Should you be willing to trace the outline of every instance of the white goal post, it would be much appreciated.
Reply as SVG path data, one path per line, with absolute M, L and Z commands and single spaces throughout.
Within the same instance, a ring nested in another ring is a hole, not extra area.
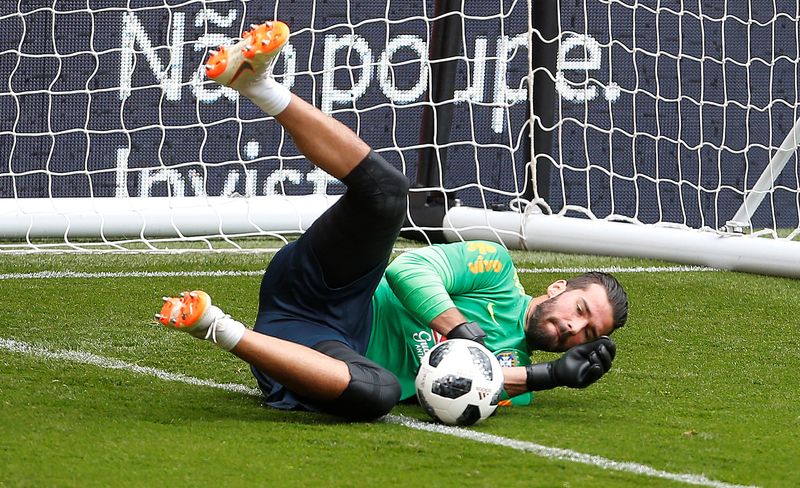
M 578 1 L 541 0 L 533 4 L 558 9 L 558 32 L 545 32 L 546 27 L 534 26 L 532 35 L 558 46 L 556 61 L 550 67 L 531 62 L 532 70 L 544 69 L 553 74 L 557 96 L 555 122 L 543 128 L 555 145 L 536 155 L 537 167 L 550 163 L 559 177 L 537 179 L 534 202 L 511 202 L 517 213 L 458 207 L 450 210 L 445 218 L 446 238 L 488 238 L 503 241 L 510 247 L 654 258 L 727 269 L 799 277 L 800 190 L 798 87 L 800 6 L 790 1 L 736 3 L 668 1 Z M 544 86 L 536 80 L 533 91 Z M 537 109 L 534 119 L 545 114 Z
M 209 49 L 236 39 L 252 23 L 277 18 L 288 22 L 293 34 L 275 68 L 278 79 L 300 96 L 347 124 L 413 181 L 406 234 L 430 241 L 487 238 L 518 248 L 647 257 L 770 274 L 800 277 L 800 166 L 798 162 L 800 49 L 800 8 L 795 0 L 720 2 L 673 0 L 450 0 L 357 2 L 292 2 L 281 0 L 140 0 L 15 0 L 0 3 L 0 199 L 0 252 L 158 251 L 199 242 L 202 249 L 247 249 L 249 238 L 300 233 L 343 192 L 342 185 L 307 163 L 278 125 L 249 102 L 205 79 L 201 69 Z

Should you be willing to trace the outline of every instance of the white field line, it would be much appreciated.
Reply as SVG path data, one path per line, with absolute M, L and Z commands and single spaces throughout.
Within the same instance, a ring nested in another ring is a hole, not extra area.
M 482 443 L 500 446 L 531 453 L 544 458 L 590 465 L 607 470 L 626 472 L 654 478 L 659 478 L 694 485 L 721 488 L 757 488 L 752 485 L 739 485 L 722 482 L 710 479 L 702 475 L 681 473 L 671 473 L 638 463 L 617 461 L 599 456 L 582 453 L 568 449 L 550 447 L 530 442 L 517 440 L 456 427 L 424 422 L 403 416 L 390 415 L 386 417 L 386 422 L 399 424 L 414 429 L 457 437 Z
M 86 272 L 64 271 L 45 271 L 26 273 L 12 273 L 0 274 L 0 280 L 33 279 L 58 279 L 79 278 L 83 279 L 106 278 L 156 278 L 179 277 L 225 277 L 258 276 L 263 274 L 264 270 L 211 270 L 209 271 L 191 271 L 139 272 L 135 271 L 125 272 Z M 524 268 L 518 269 L 519 273 L 533 274 L 552 273 L 577 274 L 592 271 L 599 271 L 611 273 L 645 273 L 668 272 L 698 272 L 717 271 L 717 269 L 694 266 L 659 266 L 654 267 L 604 267 L 592 268 L 574 267 L 552 268 Z
M 608 470 L 624 472 L 655 478 L 659 478 L 688 484 L 718 488 L 757 488 L 752 486 L 731 484 L 710 479 L 702 475 L 673 473 L 632 462 L 623 462 L 566 449 L 549 447 L 530 442 L 511 439 L 461 428 L 424 422 L 401 415 L 387 415 L 384 421 L 418 430 L 452 436 L 481 443 L 504 447 L 531 453 L 547 459 L 581 463 Z M 123 370 L 143 375 L 152 376 L 167 381 L 179 382 L 191 385 L 202 386 L 255 396 L 261 395 L 260 390 L 243 385 L 231 383 L 220 383 L 171 372 L 79 351 L 59 350 L 52 350 L 16 340 L 0 338 L 0 349 L 15 353 L 20 353 L 46 359 L 69 361 L 109 369 Z
M 96 366 L 105 369 L 123 370 L 154 377 L 167 381 L 179 382 L 197 386 L 203 386 L 256 396 L 261 394 L 260 390 L 239 384 L 229 383 L 222 384 L 213 381 L 200 379 L 178 373 L 172 373 L 154 368 L 141 366 L 120 360 L 104 357 L 81 351 L 59 350 L 52 350 L 11 339 L 0 338 L 0 350 L 26 354 L 41 358 L 67 361 Z
M 550 273 L 579 274 L 594 271 L 609 273 L 647 273 L 670 272 L 676 273 L 687 272 L 715 272 L 720 270 L 713 268 L 699 266 L 679 265 L 673 266 L 628 267 L 615 266 L 603 267 L 572 267 L 550 268 L 517 268 L 518 273 L 529 273 L 533 274 Z
M 26 273 L 14 273 L 0 274 L 0 280 L 31 279 L 56 279 L 79 278 L 83 279 L 87 278 L 91 279 L 98 278 L 153 278 L 176 277 L 229 277 L 252 276 L 263 276 L 264 270 L 251 271 L 235 270 L 212 270 L 210 271 L 191 271 L 183 272 L 179 271 L 155 272 L 85 272 L 63 271 L 45 271 Z

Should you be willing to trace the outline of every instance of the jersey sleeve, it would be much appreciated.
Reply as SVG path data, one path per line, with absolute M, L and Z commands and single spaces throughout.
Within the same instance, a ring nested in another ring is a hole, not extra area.
M 501 366 L 502 367 L 511 367 L 526 366 L 532 363 L 531 358 L 526 352 L 518 349 L 510 348 L 493 351 Z M 505 389 L 502 393 L 499 404 L 501 406 L 509 406 L 516 405 L 521 406 L 530 405 L 533 400 L 533 392 L 527 392 L 510 398 Z
M 517 276 L 508 252 L 503 246 L 485 241 L 471 241 L 431 246 L 407 252 L 395 259 L 386 270 L 386 279 L 393 292 L 408 311 L 424 324 L 428 324 L 445 310 L 455 307 L 452 297 L 457 295 L 479 290 L 484 292 L 502 288 L 507 282 L 509 275 Z

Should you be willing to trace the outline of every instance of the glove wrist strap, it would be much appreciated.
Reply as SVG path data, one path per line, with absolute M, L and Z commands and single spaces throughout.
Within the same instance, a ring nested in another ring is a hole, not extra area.
M 526 386 L 529 391 L 538 391 L 551 389 L 559 386 L 555 379 L 551 363 L 539 363 L 525 366 L 526 374 Z
M 465 339 L 482 342 L 483 338 L 485 338 L 486 334 L 478 324 L 474 322 L 464 322 L 454 327 L 447 335 L 447 339 L 454 339 L 456 338 Z

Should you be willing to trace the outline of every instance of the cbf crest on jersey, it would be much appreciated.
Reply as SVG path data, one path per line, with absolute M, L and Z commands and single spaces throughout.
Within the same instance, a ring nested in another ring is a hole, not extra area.
M 504 350 L 494 353 L 499 362 L 502 367 L 511 367 L 520 366 L 519 352 L 512 350 Z

